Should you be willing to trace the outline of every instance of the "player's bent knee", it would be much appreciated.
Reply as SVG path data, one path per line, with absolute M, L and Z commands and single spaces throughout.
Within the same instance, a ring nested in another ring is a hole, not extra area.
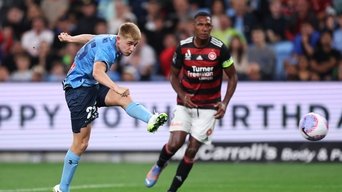
M 86 150 L 88 147 L 88 142 L 86 143 L 82 143 L 80 147 L 80 149 L 82 152 L 86 151 Z
M 176 153 L 178 150 L 183 144 L 181 143 L 172 143 L 170 144 L 169 142 L 168 146 L 168 150 L 172 153 Z
M 85 152 L 88 147 L 88 143 L 84 142 L 85 143 L 82 143 L 75 145 L 72 146 L 72 151 L 73 151 L 77 154 L 81 154 Z

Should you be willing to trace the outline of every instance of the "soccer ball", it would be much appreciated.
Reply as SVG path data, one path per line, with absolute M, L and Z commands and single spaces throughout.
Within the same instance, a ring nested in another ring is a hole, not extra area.
M 311 112 L 309 113 L 304 115 L 301 119 L 299 125 L 299 130 L 303 137 L 308 140 L 313 141 L 317 141 L 322 139 L 327 135 L 328 131 L 328 123 L 325 117 L 322 116 L 316 113 Z

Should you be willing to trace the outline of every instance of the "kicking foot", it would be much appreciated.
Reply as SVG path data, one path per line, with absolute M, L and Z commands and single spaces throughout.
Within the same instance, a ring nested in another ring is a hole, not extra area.
M 153 114 L 149 121 L 147 125 L 147 131 L 152 132 L 158 131 L 156 130 L 167 121 L 168 117 L 169 116 L 165 113 L 156 113 L 154 114 Z
M 159 167 L 159 166 L 155 164 L 150 170 L 147 175 L 145 179 L 145 186 L 149 188 L 153 187 L 156 183 L 162 170 L 166 167 L 167 164 L 166 163 L 164 167 Z

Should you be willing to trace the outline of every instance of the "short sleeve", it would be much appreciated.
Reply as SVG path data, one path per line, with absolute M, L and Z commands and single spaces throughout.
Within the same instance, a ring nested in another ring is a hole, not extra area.
M 228 49 L 224 44 L 221 48 L 221 61 L 220 61 L 222 65 L 222 68 L 227 68 L 234 64 L 233 58 L 232 58 L 230 53 Z
M 175 51 L 173 57 L 172 62 L 172 66 L 178 69 L 180 69 L 182 67 L 182 63 L 183 57 L 181 53 L 181 47 L 179 44 Z
M 115 60 L 109 55 L 107 51 L 103 50 L 103 48 L 98 48 L 95 53 L 95 56 L 94 61 L 97 62 L 102 62 L 106 63 L 107 68 L 106 71 L 110 68 L 113 62 L 111 61 Z

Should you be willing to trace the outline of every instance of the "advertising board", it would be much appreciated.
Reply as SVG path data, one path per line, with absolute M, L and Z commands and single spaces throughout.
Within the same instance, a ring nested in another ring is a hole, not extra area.
M 306 113 L 314 111 L 323 115 L 329 120 L 329 132 L 323 142 L 342 142 L 342 84 L 338 82 L 324 83 L 320 82 L 300 83 L 271 83 L 241 82 L 237 87 L 236 92 L 229 105 L 225 117 L 217 122 L 213 137 L 213 143 L 293 142 L 308 142 L 299 134 L 297 127 L 300 117 Z M 72 138 L 70 115 L 66 105 L 61 84 L 57 83 L 47 83 L 17 84 L 5 83 L 0 85 L 0 151 L 65 151 L 69 146 Z M 99 109 L 99 118 L 95 120 L 88 150 L 97 151 L 158 151 L 168 138 L 168 125 L 166 125 L 153 134 L 147 132 L 145 123 L 134 119 L 127 115 L 123 109 L 116 107 Z M 172 111 L 176 102 L 176 96 L 169 82 L 139 83 L 122 83 L 120 85 L 128 87 L 134 100 L 142 104 L 151 111 L 166 112 L 172 117 Z M 226 84 L 223 85 L 222 92 L 224 93 Z

